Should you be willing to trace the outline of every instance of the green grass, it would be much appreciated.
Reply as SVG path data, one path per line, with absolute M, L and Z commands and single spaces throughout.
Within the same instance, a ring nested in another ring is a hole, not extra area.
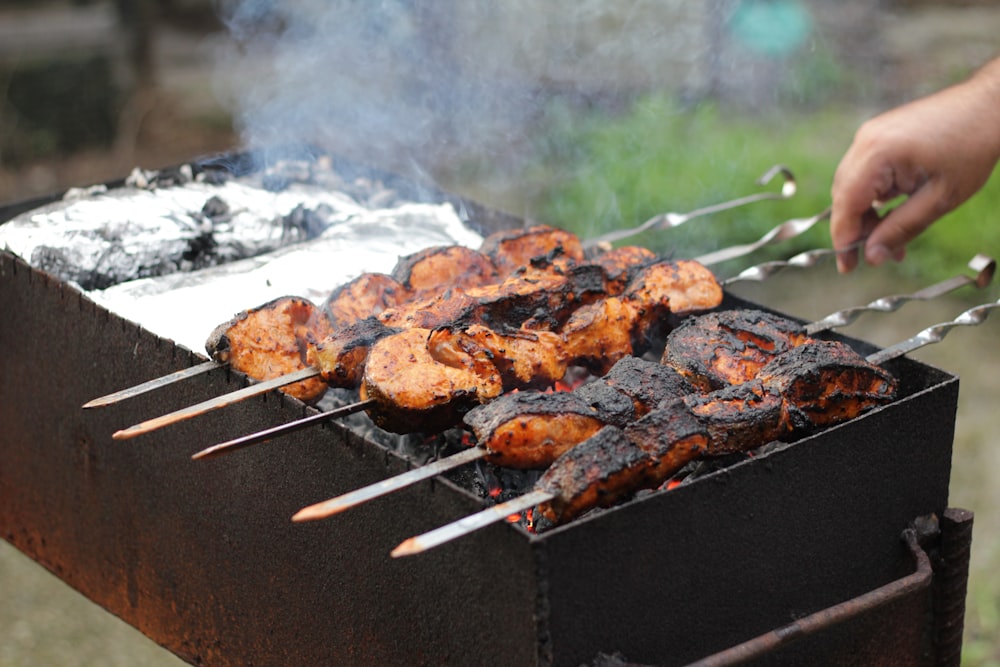
M 656 214 L 667 211 L 684 212 L 763 189 L 754 182 L 773 164 L 786 164 L 796 176 L 799 190 L 791 200 L 757 203 L 732 211 L 692 221 L 682 227 L 646 233 L 629 240 L 663 253 L 686 256 L 755 239 L 786 218 L 811 216 L 830 205 L 829 189 L 835 169 L 864 115 L 848 107 L 754 115 L 705 103 L 688 108 L 663 95 L 641 99 L 629 111 L 617 115 L 573 110 L 556 104 L 549 109 L 532 144 L 538 150 L 521 177 L 532 184 L 530 195 L 537 218 L 590 237 L 612 229 L 635 226 Z M 946 277 L 962 270 L 975 252 L 996 252 L 1000 243 L 1000 184 L 995 176 L 983 191 L 958 210 L 944 218 L 910 246 L 907 261 L 891 269 L 928 280 Z M 788 256 L 803 249 L 829 246 L 828 227 L 823 223 L 801 237 L 753 256 L 753 262 Z

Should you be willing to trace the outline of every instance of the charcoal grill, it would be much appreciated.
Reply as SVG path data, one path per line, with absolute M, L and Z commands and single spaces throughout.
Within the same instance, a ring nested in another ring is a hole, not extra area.
M 289 519 L 301 507 L 406 470 L 408 461 L 379 443 L 339 423 L 307 430 L 217 460 L 194 463 L 188 456 L 208 445 L 314 413 L 312 408 L 278 393 L 259 397 L 129 442 L 112 442 L 110 433 L 129 424 L 245 386 L 246 379 L 223 368 L 105 410 L 83 411 L 79 406 L 96 396 L 200 362 L 203 358 L 107 311 L 72 288 L 3 251 L 0 255 L 0 308 L 5 314 L 0 362 L 0 535 L 79 591 L 192 664 L 576 665 L 612 661 L 643 665 L 814 664 L 958 664 L 972 515 L 948 507 L 948 486 L 958 392 L 957 377 L 905 357 L 886 364 L 901 379 L 900 399 L 859 418 L 759 456 L 748 457 L 671 491 L 656 492 L 537 536 L 512 523 L 496 525 L 417 557 L 391 560 L 388 553 L 404 539 L 479 510 L 484 500 L 447 478 L 422 483 L 324 522 L 293 525 Z M 519 224 L 514 218 L 477 206 L 474 213 L 486 228 Z M 865 354 L 875 349 L 863 341 L 837 336 Z M 760 307 L 730 295 L 722 307 Z

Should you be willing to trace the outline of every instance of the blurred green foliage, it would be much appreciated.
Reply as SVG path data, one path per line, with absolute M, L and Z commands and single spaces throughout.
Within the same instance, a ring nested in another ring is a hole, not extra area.
M 532 145 L 538 149 L 527 171 L 539 218 L 590 237 L 612 229 L 632 227 L 661 212 L 684 212 L 765 189 L 779 190 L 779 178 L 766 187 L 754 183 L 772 164 L 785 164 L 795 174 L 799 189 L 791 200 L 756 203 L 728 212 L 693 220 L 678 228 L 648 232 L 628 240 L 666 254 L 690 256 L 729 245 L 753 241 L 787 218 L 812 216 L 830 204 L 829 188 L 838 163 L 864 116 L 855 109 L 830 105 L 818 110 L 754 114 L 709 103 L 686 105 L 666 95 L 641 98 L 627 112 L 614 114 L 554 104 L 548 110 Z M 997 220 L 1000 187 L 995 176 L 986 188 L 964 206 L 944 218 L 909 246 L 908 260 L 890 269 L 929 280 L 955 275 L 976 252 L 1000 252 L 1000 224 Z M 754 263 L 829 244 L 828 226 L 824 223 L 798 238 L 753 255 Z

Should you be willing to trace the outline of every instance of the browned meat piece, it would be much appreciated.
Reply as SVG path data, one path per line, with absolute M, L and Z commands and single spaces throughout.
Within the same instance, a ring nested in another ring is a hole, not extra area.
M 336 329 L 349 326 L 365 318 L 378 315 L 388 308 L 397 307 L 412 296 L 410 291 L 391 276 L 380 273 L 365 273 L 333 290 L 325 303 L 325 307 L 332 327 Z
M 206 350 L 214 361 L 225 364 L 257 380 L 267 380 L 307 368 L 306 356 L 309 343 L 328 335 L 331 330 L 328 320 L 323 312 L 307 299 L 295 297 L 281 297 L 256 308 L 239 313 L 231 320 L 218 326 L 211 334 L 206 343 Z M 282 391 L 308 403 L 320 399 L 328 386 L 318 377 L 285 386 Z
M 563 257 L 577 263 L 585 259 L 581 240 L 570 232 L 543 225 L 525 228 L 499 231 L 485 238 L 480 248 L 481 252 L 490 257 L 502 276 L 510 275 L 514 271 L 532 264 L 533 260 L 545 257 L 552 258 Z
M 499 282 L 499 277 L 496 268 L 488 256 L 478 251 L 459 245 L 430 247 L 399 259 L 392 273 L 392 277 L 407 289 L 419 295 L 430 295 L 454 287 L 463 288 L 474 287 Z
M 722 289 L 715 277 L 708 268 L 693 260 L 678 260 L 657 262 L 641 268 L 625 289 L 624 298 L 640 304 L 669 304 L 669 311 L 675 315 L 680 315 L 713 309 L 722 303 Z
M 598 375 L 603 375 L 619 360 L 636 352 L 633 341 L 645 338 L 638 333 L 641 311 L 631 302 L 627 302 L 618 297 L 609 297 L 584 306 L 576 310 L 560 330 L 565 340 L 566 349 L 576 364 L 583 366 Z
M 368 317 L 341 329 L 336 330 L 308 347 L 306 360 L 309 365 L 320 370 L 320 377 L 329 385 L 342 388 L 354 388 L 360 385 L 365 365 L 371 347 L 377 341 L 401 330 L 387 327 L 374 317 Z
M 427 342 L 430 331 L 426 329 L 409 329 L 380 339 L 371 347 L 365 367 L 361 388 L 361 399 L 374 399 L 375 405 L 368 411 L 375 423 L 385 430 L 398 433 L 436 432 L 460 422 L 463 414 L 476 405 L 496 398 L 502 391 L 501 376 L 484 351 L 474 351 L 454 354 L 447 365 L 430 357 Z
M 446 364 L 457 351 L 484 350 L 501 374 L 505 390 L 550 386 L 564 377 L 567 367 L 567 357 L 562 337 L 551 331 L 514 330 L 498 333 L 482 325 L 473 325 L 463 329 L 444 327 L 434 330 L 427 340 L 431 357 Z
M 464 420 L 476 436 L 478 443 L 489 452 L 488 460 L 501 466 L 524 469 L 546 467 L 561 454 L 596 433 L 605 423 L 600 414 L 572 392 L 541 393 L 537 392 L 516 392 L 504 395 L 491 402 L 473 409 L 465 415 Z
M 778 357 L 760 371 L 760 379 L 773 387 L 783 398 L 789 428 L 797 432 L 812 430 L 851 419 L 872 408 L 888 403 L 894 399 L 898 386 L 897 380 L 884 369 L 869 362 L 848 346 L 840 342 L 817 340 L 793 349 Z
M 685 320 L 668 335 L 662 359 L 663 364 L 675 368 L 701 390 L 707 391 L 741 383 L 757 377 L 761 368 L 777 356 L 810 340 L 799 323 L 763 311 L 739 309 L 709 313 Z
M 564 523 L 593 508 L 613 506 L 640 490 L 656 487 L 687 463 L 701 455 L 708 442 L 708 431 L 679 403 L 673 403 L 668 407 L 653 411 L 625 430 L 612 426 L 606 426 L 594 436 L 569 450 L 555 461 L 537 482 L 536 488 L 553 494 L 553 499 L 538 506 L 537 513 L 552 524 Z
M 599 378 L 575 388 L 572 392 L 582 401 L 596 410 L 604 424 L 623 427 L 635 420 L 637 415 L 635 405 L 631 397 L 606 382 L 604 378 Z

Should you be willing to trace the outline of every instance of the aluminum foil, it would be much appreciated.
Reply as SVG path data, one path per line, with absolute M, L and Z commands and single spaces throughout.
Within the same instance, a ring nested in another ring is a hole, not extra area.
M 0 246 L 85 293 L 97 303 L 163 337 L 200 353 L 214 327 L 238 312 L 286 295 L 302 296 L 320 304 L 334 288 L 364 272 L 390 272 L 399 257 L 433 245 L 461 244 L 476 248 L 483 239 L 464 224 L 451 204 L 403 202 L 393 191 L 375 182 L 340 182 L 331 171 L 319 179 L 314 168 L 298 169 L 291 167 L 280 172 L 280 189 L 274 187 L 274 172 L 218 182 L 199 181 L 182 168 L 168 179 L 136 169 L 122 188 L 97 187 L 71 191 L 60 201 L 28 212 L 0 225 Z

